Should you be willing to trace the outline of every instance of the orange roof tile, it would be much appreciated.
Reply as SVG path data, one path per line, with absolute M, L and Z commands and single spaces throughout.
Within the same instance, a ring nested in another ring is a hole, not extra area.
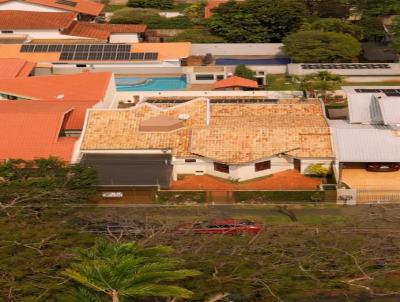
M 35 68 L 36 64 L 22 59 L 0 59 L 0 79 L 6 79 L 23 77 L 27 77 L 32 71 Z
M 72 101 L 86 99 L 84 100 L 98 101 L 103 100 L 105 94 L 112 76 L 112 72 L 85 72 L 78 74 L 62 75 L 40 76 L 23 78 L 9 79 L 0 81 L 0 92 L 7 94 L 29 99 L 41 99 L 58 100 L 63 99 Z
M 70 26 L 73 21 L 76 17 L 76 13 L 70 12 L 37 12 L 29 11 L 5 10 L 0 12 L 0 29 L 4 30 L 5 29 L 57 29 L 55 30 L 66 28 Z
M 52 0 L 21 0 L 30 3 L 37 4 L 50 7 L 58 8 L 66 10 L 94 16 L 98 16 L 104 8 L 104 5 L 93 1 L 87 0 L 69 0 L 76 5 L 67 5 L 64 1 Z M 13 0 L 0 0 L 0 3 L 5 3 Z
M 256 81 L 251 80 L 244 78 L 236 76 L 234 76 L 215 82 L 212 89 L 234 88 L 232 87 L 252 88 L 258 88 L 258 85 Z
M 5 101 L 0 103 L 0 131 L 1 135 L 0 146 L 0 159 L 19 158 L 30 160 L 39 157 L 57 156 L 66 161 L 70 161 L 72 154 L 73 148 L 77 138 L 67 137 L 59 137 L 61 128 L 66 115 L 71 109 L 69 105 L 61 103 L 50 106 L 46 104 L 35 101 Z
M 142 33 L 146 31 L 147 25 L 141 24 L 102 24 L 87 22 L 83 22 L 75 21 L 70 27 L 63 32 L 63 34 L 74 36 L 78 36 L 98 39 L 99 40 L 107 40 L 112 33 Z

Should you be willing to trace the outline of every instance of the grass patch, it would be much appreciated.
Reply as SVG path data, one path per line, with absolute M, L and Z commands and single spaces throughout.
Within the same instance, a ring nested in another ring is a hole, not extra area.
M 111 5 L 106 5 L 104 9 L 104 12 L 114 12 L 118 10 L 126 8 L 126 6 L 124 5 L 117 5 L 109 4 Z
M 297 84 L 292 82 L 291 78 L 287 77 L 283 74 L 269 74 L 266 79 L 267 79 L 266 89 L 269 90 L 276 90 L 280 91 L 293 90 L 299 90 Z

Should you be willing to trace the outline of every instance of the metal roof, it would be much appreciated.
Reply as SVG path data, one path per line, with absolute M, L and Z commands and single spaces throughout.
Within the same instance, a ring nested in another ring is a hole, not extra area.
M 387 125 L 399 125 L 400 123 L 400 97 L 389 97 L 385 98 L 382 98 L 377 101 L 379 101 L 379 105 L 384 124 Z
M 363 125 L 352 125 L 344 121 L 330 121 L 330 126 L 331 124 L 336 157 L 339 162 L 400 162 L 400 135 L 396 133 L 396 131 L 389 127 L 385 126 Z

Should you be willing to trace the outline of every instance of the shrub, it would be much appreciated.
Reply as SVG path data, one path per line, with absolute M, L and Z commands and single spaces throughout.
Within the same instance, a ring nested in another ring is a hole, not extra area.
M 182 42 L 203 43 L 223 43 L 224 39 L 220 37 L 213 35 L 206 30 L 200 29 L 189 29 L 169 39 L 168 38 L 168 42 Z
M 144 23 L 148 25 L 148 28 L 153 29 L 186 29 L 192 27 L 193 25 L 190 21 L 186 16 L 180 16 L 172 18 L 168 18 L 157 15 L 155 16 L 150 16 Z
M 115 12 L 110 21 L 111 23 L 122 24 L 141 24 L 145 23 L 147 19 L 151 17 L 158 16 L 159 11 L 155 9 L 132 8 L 126 8 L 119 10 L 115 11 Z
M 174 0 L 129 0 L 128 2 L 128 6 L 131 7 L 150 8 L 168 9 L 173 8 L 174 4 Z
M 259 203 L 268 202 L 305 202 L 312 201 L 318 197 L 322 201 L 324 196 L 324 191 L 234 191 L 233 194 L 233 198 L 235 202 L 261 202 Z
M 329 171 L 329 169 L 325 167 L 324 167 L 322 163 L 318 163 L 320 164 L 315 164 L 309 165 L 306 171 L 306 174 L 314 176 L 323 177 L 327 175 Z
M 248 79 L 253 80 L 255 80 L 255 72 L 248 68 L 244 65 L 238 65 L 235 69 L 235 73 L 234 71 L 235 76 L 237 76 Z
M 175 191 L 176 192 L 170 191 L 158 191 L 155 195 L 155 199 L 157 203 L 165 204 L 188 203 L 205 203 L 206 201 L 206 192 L 202 191 L 192 191 L 194 192 L 186 191 L 179 192 Z

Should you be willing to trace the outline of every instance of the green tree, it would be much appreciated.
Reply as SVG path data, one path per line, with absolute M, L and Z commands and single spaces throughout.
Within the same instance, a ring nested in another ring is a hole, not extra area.
M 224 41 L 225 40 L 221 37 L 216 36 L 211 34 L 210 32 L 205 29 L 196 28 L 194 29 L 189 29 L 176 35 L 176 36 L 169 39 L 168 38 L 168 42 L 182 42 L 203 43 L 223 43 Z
M 350 6 L 347 0 L 302 0 L 302 1 L 307 7 L 311 15 L 317 16 L 321 18 L 339 18 L 343 19 L 347 18 L 350 14 Z
M 174 0 L 128 0 L 128 4 L 126 4 L 130 7 L 149 8 L 168 9 L 169 9 L 173 8 L 174 4 Z
M 213 11 L 214 15 L 207 20 L 207 25 L 212 33 L 222 37 L 229 42 L 280 42 L 284 36 L 297 30 L 304 21 L 307 14 L 306 6 L 297 0 L 282 0 L 278 1 L 272 0 L 248 0 L 243 2 L 230 1 L 221 5 Z
M 246 65 L 240 64 L 242 65 L 237 65 L 234 72 L 234 75 L 237 76 L 248 79 L 252 80 L 256 80 L 255 76 L 255 72 L 252 70 L 246 67 Z
M 296 62 L 312 63 L 327 62 L 349 62 L 360 54 L 361 50 L 361 45 L 356 39 L 349 35 L 340 33 L 316 31 L 300 31 L 286 37 L 283 42 L 284 44 L 284 52 Z
M 341 76 L 325 71 L 320 71 L 322 72 L 314 73 L 302 76 L 294 76 L 293 81 L 297 83 L 298 87 L 303 93 L 303 98 L 321 96 L 325 101 L 328 92 L 332 92 L 338 90 L 343 82 L 343 78 Z
M 204 10 L 207 4 L 207 0 L 201 0 L 192 4 L 183 11 L 184 14 L 190 19 L 193 24 L 203 24 L 204 20 Z
M 396 0 L 350 0 L 350 3 L 356 8 L 358 12 L 364 16 L 382 16 L 400 14 L 400 1 Z
M 120 24 L 145 24 L 146 20 L 149 18 L 157 16 L 159 12 L 160 11 L 155 9 L 135 8 L 126 8 L 115 11 L 110 21 L 111 23 Z
M 385 37 L 386 33 L 382 24 L 382 22 L 379 18 L 370 16 L 363 16 L 362 19 L 356 24 L 362 29 L 363 33 L 363 36 L 365 41 L 381 41 Z
M 395 50 L 397 54 L 400 54 L 400 17 L 396 17 L 393 21 L 392 25 L 390 28 L 390 33 L 392 41 L 391 42 L 391 48 Z
M 311 23 L 306 23 L 302 26 L 301 30 L 314 30 L 326 32 L 334 32 L 339 33 L 348 34 L 352 36 L 358 40 L 363 40 L 363 31 L 361 27 L 355 25 L 343 20 L 335 18 L 324 18 L 315 21 Z
M 78 287 L 75 296 L 76 301 L 100 301 L 103 297 L 112 302 L 125 301 L 124 298 L 145 297 L 153 296 L 160 297 L 191 298 L 192 292 L 182 287 L 171 285 L 172 282 L 199 275 L 199 271 L 176 268 L 183 263 L 178 259 L 168 257 L 173 250 L 165 246 L 159 246 L 151 248 L 144 248 L 132 243 L 112 243 L 105 241 L 99 241 L 91 249 L 78 249 L 76 252 L 77 257 L 75 262 L 62 274 L 73 280 Z

